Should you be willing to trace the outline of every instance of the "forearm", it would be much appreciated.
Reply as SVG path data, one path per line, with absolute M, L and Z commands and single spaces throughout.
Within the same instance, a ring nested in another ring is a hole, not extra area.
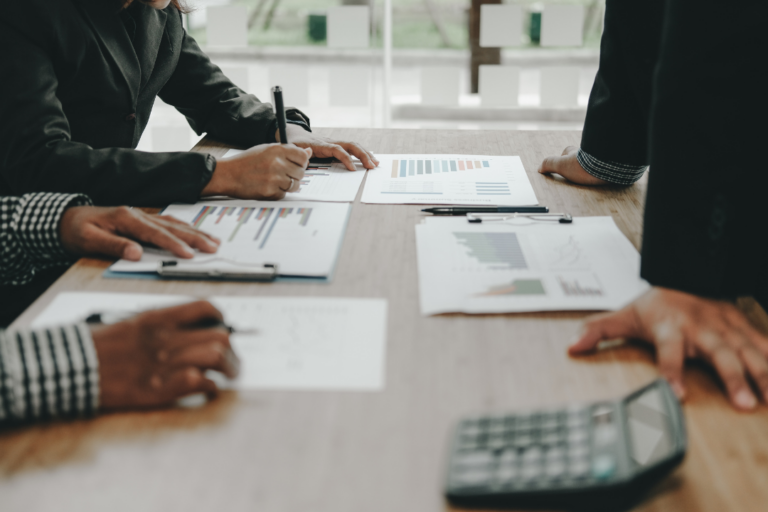
M 209 155 L 198 153 L 150 153 L 121 148 L 114 148 L 95 150 L 83 144 L 63 140 L 35 145 L 38 149 L 8 160 L 8 165 L 0 171 L 11 189 L 0 192 L 16 195 L 43 190 L 64 193 L 85 193 L 98 205 L 109 206 L 127 204 L 135 206 L 160 206 L 175 202 L 191 203 L 198 200 L 202 189 L 209 181 L 215 166 L 215 159 Z
M 82 324 L 45 329 L 0 332 L 0 424 L 9 424 L 17 422 L 67 416 L 80 416 L 94 413 L 99 405 L 99 375 L 98 360 L 88 327 Z
M 0 224 L 0 284 L 20 285 L 29 282 L 37 271 L 55 265 L 65 264 L 71 260 L 71 256 L 65 253 L 61 245 L 58 229 L 62 213 L 69 207 L 91 204 L 89 199 L 84 195 L 67 194 L 35 193 L 17 197 L 0 197 L 0 209 L 2 213 Z

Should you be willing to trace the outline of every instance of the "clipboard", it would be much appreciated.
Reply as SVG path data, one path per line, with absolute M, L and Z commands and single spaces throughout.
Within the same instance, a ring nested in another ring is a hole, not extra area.
M 278 266 L 269 262 L 259 266 L 251 266 L 239 268 L 213 268 L 205 264 L 185 263 L 173 260 L 168 260 L 158 263 L 157 274 L 163 278 L 212 280 L 227 281 L 239 281 L 272 282 L 278 277 Z

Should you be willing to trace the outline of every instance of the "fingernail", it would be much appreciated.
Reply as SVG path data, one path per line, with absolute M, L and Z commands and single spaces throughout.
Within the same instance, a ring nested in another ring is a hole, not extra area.
M 736 393 L 735 400 L 736 404 L 740 407 L 744 409 L 753 409 L 757 404 L 756 399 L 752 393 L 745 389 L 743 389 Z
M 184 244 L 182 244 L 182 252 L 189 256 L 189 257 L 193 257 L 194 255 L 194 251 L 188 245 Z
M 143 250 L 140 245 L 136 244 L 131 244 L 126 246 L 123 252 L 122 257 L 124 259 L 132 261 L 136 261 L 140 260 L 142 256 Z

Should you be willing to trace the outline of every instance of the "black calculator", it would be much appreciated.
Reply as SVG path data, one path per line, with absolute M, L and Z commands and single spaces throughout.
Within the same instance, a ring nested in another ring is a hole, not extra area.
M 454 504 L 469 508 L 552 508 L 574 510 L 619 510 L 636 503 L 649 488 L 683 461 L 687 444 L 684 419 L 679 402 L 666 381 L 659 379 L 622 399 L 554 409 L 468 418 L 460 422 L 453 437 L 446 480 L 446 497 Z

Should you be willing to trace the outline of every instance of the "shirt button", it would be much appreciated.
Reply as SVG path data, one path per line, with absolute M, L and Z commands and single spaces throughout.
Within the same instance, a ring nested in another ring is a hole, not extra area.
M 125 117 L 125 121 L 129 123 L 135 121 L 136 115 L 135 113 L 131 113 Z

